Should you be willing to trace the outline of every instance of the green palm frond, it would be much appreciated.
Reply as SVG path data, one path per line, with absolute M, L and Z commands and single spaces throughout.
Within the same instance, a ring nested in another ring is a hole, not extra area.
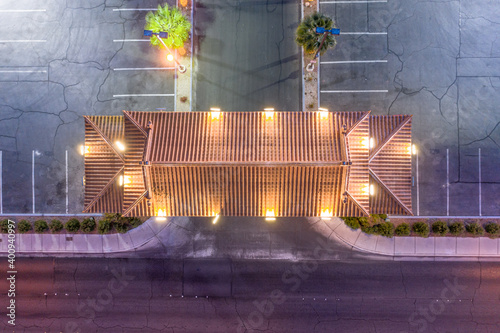
M 298 44 L 303 47 L 306 53 L 315 53 L 318 49 L 324 34 L 316 34 L 315 29 L 318 27 L 322 27 L 329 30 L 336 27 L 333 20 L 329 17 L 317 12 L 316 12 L 304 18 L 297 28 L 296 33 L 296 37 L 295 39 Z M 335 47 L 336 43 L 335 37 L 329 34 L 326 38 L 324 43 L 320 51 L 320 54 L 324 54 L 328 49 Z
M 146 16 L 146 21 L 145 30 L 151 30 L 156 33 L 163 31 L 168 33 L 168 38 L 163 39 L 168 48 L 177 48 L 182 47 L 184 43 L 189 37 L 189 33 L 191 28 L 191 24 L 178 8 L 172 7 L 170 9 L 167 3 L 163 7 L 159 4 L 158 9 L 155 13 L 149 11 Z M 158 47 L 162 47 L 161 43 L 156 36 L 152 36 L 150 40 L 151 44 Z

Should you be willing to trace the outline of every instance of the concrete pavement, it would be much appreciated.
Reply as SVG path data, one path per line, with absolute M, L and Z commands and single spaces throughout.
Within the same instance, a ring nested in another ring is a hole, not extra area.
M 396 237 L 390 238 L 362 233 L 361 229 L 353 230 L 346 226 L 339 217 L 326 222 L 318 218 L 286 219 L 272 223 L 267 223 L 258 218 L 225 218 L 216 225 L 211 224 L 210 219 L 198 218 L 176 217 L 164 221 L 151 218 L 139 227 L 124 234 L 99 235 L 95 234 L 16 234 L 16 254 L 38 256 L 88 256 L 190 258 L 276 259 L 293 260 L 319 259 L 324 260 L 337 260 L 349 257 L 358 257 L 380 255 L 385 259 L 390 256 L 395 260 L 419 259 L 438 260 L 448 258 L 460 258 L 464 260 L 495 260 L 500 257 L 500 238 L 492 239 L 485 237 Z M 0 253 L 7 253 L 7 234 L 2 234 L 0 240 Z M 318 246 L 327 247 L 332 250 L 316 258 L 315 251 Z

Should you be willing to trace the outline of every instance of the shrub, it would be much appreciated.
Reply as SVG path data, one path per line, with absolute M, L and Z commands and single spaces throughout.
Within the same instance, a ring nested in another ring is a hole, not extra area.
M 106 219 L 103 219 L 99 221 L 98 226 L 98 231 L 100 234 L 104 234 L 109 233 L 112 227 L 112 224 L 110 220 Z
M 410 225 L 407 223 L 403 223 L 399 225 L 398 225 L 395 230 L 395 235 L 400 236 L 409 236 L 411 232 Z
M 36 220 L 34 224 L 34 228 L 36 233 L 42 233 L 48 230 L 48 225 L 46 221 L 44 220 Z
M 18 229 L 20 233 L 25 233 L 33 229 L 31 223 L 26 220 L 22 219 L 18 224 Z
M 482 235 L 484 232 L 484 230 L 482 226 L 475 222 L 473 223 L 471 223 L 466 226 L 466 231 L 471 234 L 474 235 Z
M 83 220 L 81 224 L 81 230 L 84 232 L 88 233 L 94 231 L 96 227 L 96 223 L 94 218 L 92 217 L 91 217 Z
M 464 224 L 461 222 L 454 222 L 449 226 L 449 230 L 450 234 L 455 235 L 457 235 L 463 233 L 465 230 Z
M 387 219 L 387 214 L 379 214 L 379 217 L 384 220 Z
M 422 237 L 428 237 L 429 233 L 429 227 L 427 223 L 423 222 L 417 222 L 413 224 L 412 229 L 415 233 Z
M 489 223 L 485 226 L 485 230 L 488 234 L 493 235 L 498 235 L 500 232 L 500 225 L 496 223 L 492 222 L 493 223 Z
M 373 229 L 374 233 L 382 236 L 391 238 L 394 236 L 395 228 L 393 223 L 389 222 L 383 222 L 373 226 Z
M 3 233 L 8 233 L 8 220 L 6 219 L 0 221 L 0 231 Z
M 129 223 L 133 229 L 134 228 L 135 228 L 141 225 L 142 224 L 142 220 L 136 217 L 133 217 L 129 219 Z
M 179 48 L 183 46 L 185 41 L 188 40 L 191 27 L 191 24 L 185 16 L 183 15 L 181 10 L 176 7 L 169 8 L 168 3 L 163 6 L 159 5 L 157 11 L 147 13 L 145 18 L 146 20 L 145 30 L 151 30 L 156 33 L 163 31 L 168 33 L 168 37 L 163 39 L 164 42 L 168 48 Z M 151 44 L 161 48 L 162 44 L 157 37 L 153 35 L 150 39 Z
M 74 233 L 79 231 L 80 227 L 80 223 L 78 219 L 74 218 L 72 218 L 65 224 L 64 228 L 69 232 Z
M 346 225 L 352 229 L 356 230 L 359 229 L 360 225 L 358 219 L 359 218 L 353 217 L 344 217 L 343 219 Z
M 56 219 L 54 219 L 49 223 L 49 227 L 52 233 L 60 232 L 63 228 L 63 225 L 61 221 Z
M 446 223 L 442 221 L 437 221 L 432 224 L 432 232 L 438 235 L 442 236 L 446 235 L 449 231 L 449 229 Z
M 368 221 L 369 220 L 365 217 L 359 217 L 358 220 L 359 223 L 362 231 L 368 234 L 374 234 L 374 230 L 373 228 Z
M 130 226 L 129 223 L 129 219 L 124 217 L 120 217 L 117 221 L 113 223 L 114 226 L 117 231 L 121 233 L 125 233 L 129 230 Z

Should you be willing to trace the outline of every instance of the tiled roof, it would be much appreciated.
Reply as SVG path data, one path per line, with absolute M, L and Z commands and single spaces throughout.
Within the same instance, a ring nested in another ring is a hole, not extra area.
M 361 216 L 376 212 L 389 213 L 383 209 L 411 214 L 411 157 L 406 151 L 411 143 L 411 123 L 408 116 L 371 116 L 369 112 L 152 112 L 124 111 L 124 117 L 86 117 L 86 144 L 92 149 L 85 157 L 85 211 L 119 212 L 129 216 L 148 216 L 160 214 L 179 216 L 212 216 L 217 213 L 234 216 L 264 216 L 272 211 L 275 216 L 319 216 L 326 213 L 335 216 Z M 124 155 L 116 148 L 115 139 L 125 143 L 126 149 Z M 377 188 L 373 197 L 369 195 L 369 183 Z M 370 147 L 370 137 L 374 137 L 375 148 Z M 124 182 L 123 187 L 117 186 L 119 176 Z

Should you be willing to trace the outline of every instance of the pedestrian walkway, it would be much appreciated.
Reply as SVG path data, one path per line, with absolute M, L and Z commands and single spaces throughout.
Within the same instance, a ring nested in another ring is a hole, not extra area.
M 112 256 L 135 257 L 139 256 L 173 258 L 213 258 L 307 260 L 313 259 L 328 260 L 338 260 L 353 256 L 367 255 L 373 258 L 395 260 L 444 260 L 448 259 L 461 260 L 493 260 L 500 257 L 500 239 L 491 239 L 487 237 L 468 238 L 452 237 L 396 237 L 390 238 L 374 235 L 368 235 L 359 230 L 351 230 L 339 217 L 328 220 L 313 218 L 282 219 L 273 223 L 268 223 L 259 218 L 248 218 L 230 219 L 223 225 L 213 225 L 208 219 L 181 217 L 176 217 L 163 220 L 151 218 L 138 227 L 124 234 L 16 234 L 16 254 L 34 256 Z M 2 234 L 0 238 L 0 253 L 8 253 L 8 234 Z M 325 249 L 318 258 L 317 253 L 318 247 Z

